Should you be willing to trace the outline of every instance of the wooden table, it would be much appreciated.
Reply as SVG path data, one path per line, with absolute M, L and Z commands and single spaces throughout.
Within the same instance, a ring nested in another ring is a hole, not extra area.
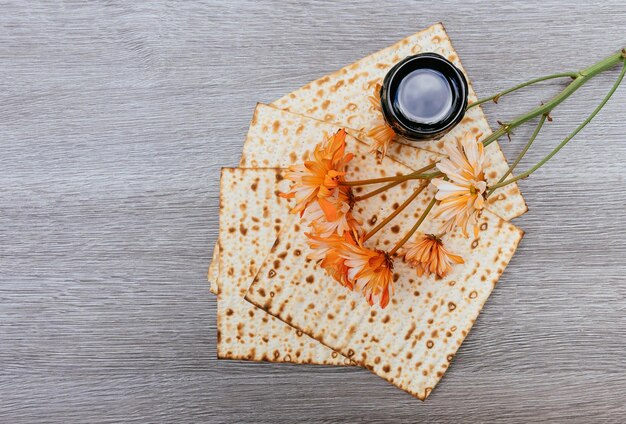
M 514 222 L 526 231 L 525 239 L 445 378 L 424 404 L 363 369 L 216 361 L 215 297 L 209 294 L 205 276 L 210 252 L 217 235 L 218 179 L 220 167 L 236 165 L 255 102 L 266 102 L 439 20 L 444 21 L 480 96 L 536 76 L 583 67 L 625 46 L 626 4 L 622 0 L 600 2 L 478 2 L 397 2 L 382 11 L 380 1 L 315 2 L 185 1 L 9 2 L 0 5 L 0 421 L 4 423 L 57 422 L 218 422 L 383 421 L 480 422 L 485 421 L 626 422 L 626 189 L 626 89 L 623 85 L 599 116 L 550 164 L 521 185 L 531 211 Z M 618 74 L 616 70 L 598 77 L 554 113 L 525 165 L 535 163 L 594 108 Z M 557 92 L 564 84 L 553 81 L 485 107 L 492 124 L 530 108 Z M 533 129 L 527 126 L 502 143 L 509 157 L 515 156 Z

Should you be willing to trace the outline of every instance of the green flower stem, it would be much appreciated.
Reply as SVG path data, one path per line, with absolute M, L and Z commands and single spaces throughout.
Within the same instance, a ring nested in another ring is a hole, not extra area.
M 361 196 L 356 196 L 354 199 L 355 203 L 356 202 L 362 201 L 375 196 L 396 186 L 402 183 L 404 181 L 394 181 L 378 188 Z
M 502 136 L 508 133 L 514 128 L 538 116 L 548 113 L 574 93 L 578 89 L 596 75 L 607 70 L 621 62 L 626 58 L 626 48 L 577 73 L 577 77 L 560 93 L 544 104 L 526 113 L 515 118 L 508 123 L 503 124 L 502 126 L 483 141 L 485 147 Z
M 389 253 L 390 256 L 394 255 L 397 251 L 400 248 L 406 243 L 417 230 L 423 222 L 433 207 L 436 202 L 436 198 L 434 196 L 419 219 L 411 229 L 394 247 Z
M 346 186 L 355 186 L 368 185 L 389 182 L 393 182 L 397 184 L 389 184 L 385 190 L 405 181 L 412 179 L 430 179 L 422 177 L 430 175 L 423 173 L 434 168 L 436 165 L 436 163 L 432 163 L 422 168 L 412 172 L 408 174 L 396 176 L 362 180 L 352 181 L 344 181 L 339 184 Z
M 602 101 L 588 117 L 553 150 L 545 157 L 533 167 L 525 172 L 515 177 L 497 184 L 491 187 L 490 190 L 494 190 L 517 181 L 521 179 L 526 178 L 546 163 L 557 153 L 576 135 L 595 117 L 612 96 L 622 81 L 626 73 L 626 59 L 617 80 Z
M 505 95 L 531 85 L 544 81 L 564 77 L 577 78 L 579 74 L 576 72 L 563 72 L 533 79 L 515 86 L 496 94 L 479 100 L 469 105 L 466 110 L 489 101 L 493 100 L 496 104 L 500 98 Z
M 547 114 L 543 114 L 541 118 L 529 140 L 507 171 L 499 180 L 496 184 L 502 183 L 513 171 L 527 152 L 533 143 L 540 131 L 548 116 Z M 486 197 L 492 194 L 495 188 L 490 188 L 488 192 Z
M 344 181 L 339 184 L 345 186 L 356 186 L 376 184 L 390 182 L 400 182 L 404 181 L 409 178 L 404 178 L 411 174 L 406 174 L 408 175 L 390 177 L 386 177 L 371 179 L 351 181 Z
M 361 201 L 377 195 L 385 191 L 398 185 L 407 180 L 406 178 L 404 179 L 396 180 L 381 187 L 371 192 L 365 194 L 361 196 L 355 196 L 355 202 Z M 436 177 L 443 176 L 443 173 L 437 171 L 437 172 L 426 174 L 418 174 L 421 178 L 419 179 L 430 180 Z
M 557 75 L 572 76 L 574 79 L 563 91 L 544 104 L 503 124 L 494 132 L 482 141 L 483 145 L 486 147 L 504 135 L 508 134 L 513 129 L 539 116 L 546 115 L 570 96 L 584 84 L 597 75 L 626 60 L 626 48 L 578 72 L 574 73 L 554 74 Z M 441 176 L 442 172 L 435 172 L 424 174 L 425 171 L 433 169 L 437 163 L 432 163 L 426 167 L 405 175 L 365 180 L 357 181 L 348 181 L 340 183 L 345 186 L 355 186 L 384 183 L 393 182 L 401 182 L 413 179 L 430 179 Z M 502 181 L 491 188 L 495 188 L 502 187 L 506 181 Z M 573 136 L 580 130 L 576 130 L 572 135 Z
M 379 224 L 364 236 L 363 242 L 367 240 L 373 236 L 377 232 L 390 222 L 410 204 L 414 201 L 417 196 L 427 187 L 427 183 L 423 183 L 419 188 L 415 189 L 413 193 L 397 208 Z

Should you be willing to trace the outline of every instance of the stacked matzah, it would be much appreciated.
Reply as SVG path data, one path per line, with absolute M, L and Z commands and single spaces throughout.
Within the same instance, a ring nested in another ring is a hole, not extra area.
M 526 205 L 516 185 L 507 186 L 490 197 L 488 207 L 481 219 L 482 231 L 476 240 L 453 236 L 453 249 L 464 256 L 466 264 L 458 267 L 444 280 L 420 279 L 400 261 L 396 261 L 396 294 L 387 309 L 372 308 L 355 294 L 336 284 L 311 262 L 306 260 L 307 247 L 297 217 L 289 214 L 287 202 L 275 196 L 280 184 L 280 169 L 302 161 L 317 143 L 340 128 L 348 129 L 347 149 L 357 156 L 350 166 L 350 179 L 369 178 L 407 173 L 441 158 L 444 144 L 467 132 L 487 136 L 491 131 L 480 107 L 471 108 L 462 122 L 441 140 L 415 145 L 394 143 L 382 161 L 369 151 L 366 131 L 379 117 L 369 104 L 373 84 L 381 80 L 391 66 L 408 55 L 429 51 L 440 53 L 462 68 L 442 25 L 437 24 L 283 97 L 271 105 L 257 105 L 244 146 L 240 167 L 222 170 L 220 209 L 220 234 L 209 272 L 212 291 L 218 293 L 218 354 L 221 358 L 343 365 L 353 363 L 362 365 L 423 400 L 446 370 L 450 359 L 464 338 L 516 248 L 522 233 L 507 221 L 526 212 Z M 356 212 L 363 216 L 367 228 L 387 214 L 413 192 L 415 182 L 409 181 L 377 198 L 357 204 Z M 432 195 L 427 189 L 412 206 L 396 218 L 398 230 L 382 232 L 370 242 L 384 248 L 400 238 Z M 485 150 L 491 164 L 485 171 L 489 183 L 497 180 L 508 168 L 499 146 L 494 143 Z M 476 98 L 470 86 L 470 101 Z

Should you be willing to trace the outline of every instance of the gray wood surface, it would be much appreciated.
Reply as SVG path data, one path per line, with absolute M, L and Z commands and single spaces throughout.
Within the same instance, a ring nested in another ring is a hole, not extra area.
M 514 222 L 526 231 L 526 237 L 447 375 L 424 404 L 366 371 L 358 369 L 216 361 L 215 298 L 209 294 L 205 274 L 217 232 L 218 178 L 220 167 L 236 165 L 255 101 L 269 102 L 311 80 L 389 44 L 436 21 L 444 22 L 480 95 L 485 95 L 535 76 L 582 67 L 626 45 L 626 4 L 623 0 L 596 2 L 406 2 L 186 1 L 0 1 L 0 367 L 0 422 L 292 422 L 313 421 L 528 422 L 626 422 L 626 196 L 624 177 L 626 157 L 626 87 L 622 87 L 594 122 L 546 168 L 521 185 L 531 212 Z M 616 70 L 600 76 L 556 112 L 526 164 L 534 163 L 593 108 L 618 74 Z M 563 83 L 552 82 L 485 107 L 491 122 L 511 116 L 556 93 Z M 518 129 L 511 143 L 503 142 L 509 158 L 517 152 L 533 129 Z

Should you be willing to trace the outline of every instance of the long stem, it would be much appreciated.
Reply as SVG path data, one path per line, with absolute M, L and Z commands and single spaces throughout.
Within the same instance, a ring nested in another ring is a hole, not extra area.
M 564 77 L 577 78 L 579 74 L 576 72 L 563 72 L 533 79 L 515 86 L 491 96 L 480 99 L 473 103 L 468 106 L 466 110 L 489 101 L 493 100 L 496 104 L 500 98 L 505 95 L 531 85 L 544 81 Z
M 421 179 L 430 180 L 435 178 L 440 177 L 444 175 L 443 172 L 439 171 L 435 171 L 435 172 L 425 174 L 421 174 Z
M 506 181 L 501 182 L 491 187 L 492 190 L 502 187 L 529 176 L 552 158 L 557 153 L 576 135 L 592 120 L 608 101 L 612 96 L 622 81 L 626 72 L 626 59 L 617 80 L 602 101 L 588 117 L 553 150 L 545 157 L 533 167 L 525 172 L 517 176 Z
M 390 177 L 385 177 L 373 179 L 360 180 L 352 181 L 347 181 L 341 182 L 341 185 L 348 186 L 353 186 L 368 185 L 388 182 L 392 182 L 399 183 L 412 179 L 422 179 L 423 173 L 429 170 L 434 168 L 436 165 L 436 161 L 424 167 L 414 171 L 408 174 Z M 393 186 L 391 184 L 389 188 Z
M 623 61 L 626 56 L 626 49 L 621 51 L 610 56 L 579 72 L 577 77 L 560 93 L 544 104 L 526 113 L 515 118 L 502 126 L 483 141 L 485 147 L 502 136 L 509 132 L 514 128 L 538 116 L 545 114 L 553 109 L 569 97 L 578 89 L 593 77 Z
M 372 236 L 390 222 L 410 204 L 414 201 L 417 196 L 423 191 L 427 184 L 422 184 L 422 186 L 414 190 L 414 191 L 405 201 L 380 223 L 378 225 L 365 235 L 363 241 L 365 241 L 372 237 Z
M 390 182 L 401 182 L 408 179 L 408 175 L 402 175 L 390 177 L 384 177 L 372 179 L 359 180 L 353 181 L 344 181 L 339 184 L 346 186 L 356 186 L 376 184 Z
M 533 133 L 528 141 L 513 163 L 509 168 L 505 174 L 501 177 L 497 183 L 501 183 L 510 175 L 520 162 L 527 152 L 532 145 L 534 141 L 538 135 L 548 116 L 546 113 L 540 119 Z M 488 192 L 486 197 L 492 194 L 495 189 L 491 187 Z
M 433 207 L 436 202 L 436 198 L 434 196 L 431 201 L 419 219 L 411 229 L 394 247 L 389 253 L 390 256 L 396 253 L 398 249 L 404 245 L 410 238 L 415 232 L 423 222 Z
M 378 188 L 378 189 L 372 191 L 360 196 L 356 196 L 354 199 L 356 203 L 357 202 L 370 198 L 390 189 L 402 183 L 404 181 L 394 181 Z

